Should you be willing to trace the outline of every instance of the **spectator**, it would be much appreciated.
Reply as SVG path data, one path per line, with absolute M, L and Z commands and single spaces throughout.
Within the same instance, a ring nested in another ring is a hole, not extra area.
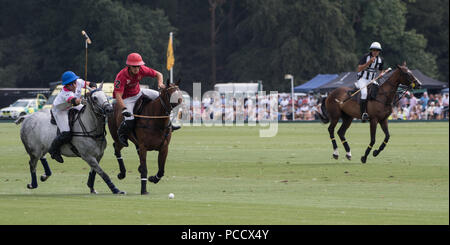
M 441 120 L 442 108 L 439 103 L 436 103 L 436 105 L 433 112 L 433 119 L 440 120 Z
M 449 94 L 448 93 L 444 94 L 444 95 L 442 99 L 443 113 L 444 113 L 443 115 L 443 119 L 447 119 L 449 114 L 448 109 L 449 111 Z
M 409 101 L 407 97 L 408 96 L 404 96 L 400 99 L 399 104 L 399 106 L 402 107 L 402 108 L 407 106 L 408 103 L 409 105 Z
M 420 99 L 422 106 L 422 111 L 425 111 L 428 104 L 429 98 L 427 92 L 426 93 L 425 91 Z
M 417 100 L 413 93 L 411 93 L 410 96 L 409 103 L 409 107 L 410 109 L 415 107 L 417 103 Z
M 434 115 L 435 103 L 432 101 L 431 101 L 425 112 L 426 112 L 426 119 L 429 120 L 434 119 Z
M 406 120 L 407 118 L 405 113 L 403 107 L 399 106 L 397 108 L 397 120 Z

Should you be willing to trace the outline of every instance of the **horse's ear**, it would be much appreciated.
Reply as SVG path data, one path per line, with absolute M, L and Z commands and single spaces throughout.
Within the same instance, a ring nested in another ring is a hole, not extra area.
M 170 79 L 169 78 L 167 79 L 165 84 L 168 85 L 170 83 Z
M 181 82 L 181 79 L 177 79 L 179 80 L 174 84 L 178 86 Z
M 102 89 L 104 82 L 105 81 L 102 81 L 98 89 L 101 90 L 102 90 Z
M 402 65 L 402 66 L 406 66 L 406 61 L 404 61 Z

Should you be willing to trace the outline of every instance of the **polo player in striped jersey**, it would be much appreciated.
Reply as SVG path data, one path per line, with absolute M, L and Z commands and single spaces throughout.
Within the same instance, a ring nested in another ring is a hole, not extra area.
M 376 77 L 377 70 L 382 72 L 380 73 L 386 73 L 383 69 L 384 60 L 379 55 L 382 50 L 381 46 L 379 42 L 373 42 L 369 48 L 370 52 L 364 55 L 360 60 L 357 69 L 358 73 L 358 77 L 357 86 L 361 91 L 361 99 L 360 104 L 361 116 L 362 122 L 366 122 L 369 118 L 369 116 L 366 109 L 367 105 L 367 85 L 370 81 Z

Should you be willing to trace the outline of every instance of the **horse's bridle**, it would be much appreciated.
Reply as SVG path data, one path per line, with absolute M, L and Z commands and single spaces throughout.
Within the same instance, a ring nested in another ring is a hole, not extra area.
M 180 88 L 176 85 L 173 86 L 169 86 L 167 89 L 166 88 L 164 93 L 165 93 L 164 99 L 161 98 L 160 100 L 163 107 L 165 111 L 165 115 L 169 115 L 173 108 L 177 106 L 178 104 L 170 102 L 169 91 L 172 89 L 178 89 Z M 168 107 L 166 104 L 168 101 Z M 174 104 L 176 105 L 173 105 Z
M 398 88 L 399 89 L 390 91 L 388 94 L 395 93 L 400 89 L 400 94 L 396 100 L 391 103 L 395 105 L 408 91 L 410 91 L 414 89 L 416 85 L 414 84 L 418 83 L 420 86 L 420 83 L 416 77 L 408 70 L 408 72 L 402 72 L 404 71 L 400 68 L 398 68 L 401 72 L 400 76 L 406 76 L 406 78 L 409 82 L 409 85 L 399 84 L 398 85 Z M 397 85 L 397 84 L 395 84 L 391 81 L 389 80 L 385 82 L 391 85 L 391 86 L 395 88 Z M 413 79 L 411 82 L 409 79 L 411 76 Z M 406 88 L 399 86 L 402 85 L 406 87 Z M 384 92 L 381 94 L 385 94 Z
M 86 127 L 85 126 L 80 117 L 82 113 L 78 113 L 76 120 L 78 120 L 81 128 L 83 132 L 72 132 L 72 136 L 90 137 L 96 139 L 101 138 L 99 139 L 104 140 L 106 135 L 106 130 L 103 124 L 103 128 L 102 133 L 98 134 L 91 134 L 99 129 L 96 126 L 95 129 L 91 131 L 87 131 Z M 106 101 L 100 106 L 93 102 L 92 96 L 95 92 L 102 91 L 98 89 L 94 89 L 96 90 L 91 91 L 89 96 L 87 98 L 87 102 L 92 108 L 92 110 L 97 117 L 101 117 L 105 118 L 107 113 L 106 114 L 105 105 L 110 102 Z
M 103 102 L 103 104 L 101 105 L 97 105 L 97 104 L 93 102 L 92 95 L 96 92 L 101 91 L 98 89 L 94 89 L 96 90 L 91 91 L 89 97 L 87 97 L 88 99 L 88 103 L 92 106 L 93 110 L 93 111 L 96 115 L 106 117 L 106 113 L 107 114 L 105 109 L 105 105 L 109 103 L 108 101 Z

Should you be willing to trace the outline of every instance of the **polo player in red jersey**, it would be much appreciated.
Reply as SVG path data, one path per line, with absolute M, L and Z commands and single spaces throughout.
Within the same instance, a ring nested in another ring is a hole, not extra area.
M 116 106 L 122 107 L 122 115 L 124 116 L 124 120 L 121 124 L 118 130 L 119 141 L 126 147 L 128 147 L 128 135 L 134 127 L 135 123 L 135 119 L 133 115 L 133 109 L 136 102 L 141 96 L 143 94 L 153 100 L 159 96 L 159 92 L 152 89 L 141 89 L 139 84 L 143 77 L 148 77 L 157 78 L 158 86 L 159 90 L 165 88 L 163 81 L 163 74 L 157 71 L 144 65 L 145 64 L 140 54 L 136 53 L 132 53 L 128 55 L 126 62 L 127 67 L 123 68 L 117 75 L 115 79 L 114 86 L 113 96 L 116 100 Z M 178 127 L 172 126 L 172 130 L 180 129 Z

